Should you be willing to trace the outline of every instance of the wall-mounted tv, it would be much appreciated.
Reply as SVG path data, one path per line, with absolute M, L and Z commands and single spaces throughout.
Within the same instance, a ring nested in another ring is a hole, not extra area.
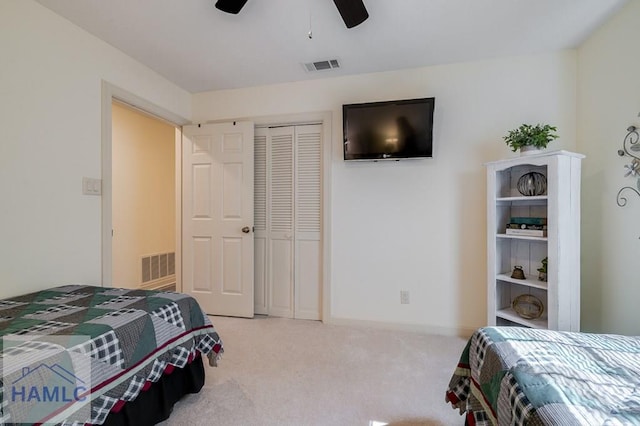
M 427 98 L 353 104 L 343 105 L 343 144 L 345 160 L 380 160 L 425 157 L 432 157 L 433 145 L 433 119 L 435 103 L 435 97 Z

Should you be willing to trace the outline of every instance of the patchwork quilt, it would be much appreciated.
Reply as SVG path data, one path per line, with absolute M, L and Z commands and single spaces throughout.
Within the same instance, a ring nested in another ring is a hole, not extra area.
M 468 425 L 640 425 L 640 337 L 600 334 L 562 332 L 515 327 L 487 327 L 477 330 L 467 343 L 446 393 L 446 401 L 465 414 Z
M 210 365 L 215 365 L 223 352 L 222 342 L 214 327 L 193 298 L 182 293 L 108 288 L 79 285 L 67 285 L 0 301 L 0 332 L 2 347 L 0 354 L 2 385 L 0 389 L 2 400 L 0 424 L 26 421 L 33 422 L 33 415 L 43 415 L 39 423 L 70 424 L 102 424 L 111 410 L 116 410 L 128 401 L 132 401 L 144 390 L 174 368 L 182 368 L 201 354 L 207 357 Z

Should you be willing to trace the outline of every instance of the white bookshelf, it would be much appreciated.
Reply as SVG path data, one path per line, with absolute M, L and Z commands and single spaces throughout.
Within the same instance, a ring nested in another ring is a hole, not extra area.
M 487 163 L 488 285 L 488 325 L 512 325 L 544 329 L 580 331 L 580 178 L 583 155 L 565 151 L 550 151 L 537 154 Z M 511 217 L 547 218 L 547 237 L 508 235 L 504 232 Z M 520 176 L 532 171 L 541 173 L 546 177 L 547 185 L 546 193 L 534 196 L 524 196 L 517 191 L 517 183 Z M 530 294 L 542 301 L 545 310 L 540 318 L 528 319 L 522 317 L 512 308 L 513 300 L 521 294 Z M 539 281 L 537 271 L 544 257 L 548 258 L 547 281 Z M 510 278 L 515 265 L 522 266 L 526 279 Z

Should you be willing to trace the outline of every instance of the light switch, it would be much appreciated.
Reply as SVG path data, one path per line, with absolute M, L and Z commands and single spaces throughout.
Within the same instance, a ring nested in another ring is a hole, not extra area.
M 85 177 L 83 177 L 82 186 L 84 195 L 101 195 L 101 179 L 96 179 Z

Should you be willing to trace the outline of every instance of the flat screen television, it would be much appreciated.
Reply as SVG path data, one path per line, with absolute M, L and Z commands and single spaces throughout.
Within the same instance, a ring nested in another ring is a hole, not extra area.
M 426 157 L 432 157 L 433 143 L 433 119 L 435 103 L 435 97 L 427 98 L 353 104 L 343 105 L 343 147 L 345 160 L 381 160 Z

